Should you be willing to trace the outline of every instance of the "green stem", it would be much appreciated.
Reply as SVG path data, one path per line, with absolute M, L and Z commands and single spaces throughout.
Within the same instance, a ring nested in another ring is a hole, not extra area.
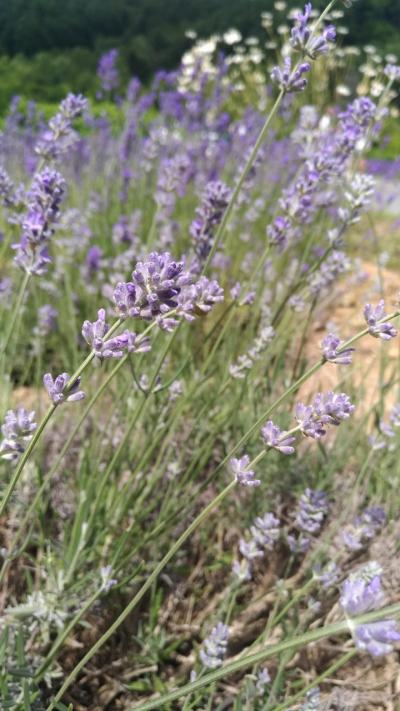
M 25 465 L 39 440 L 42 433 L 53 414 L 57 406 L 52 404 L 40 423 L 28 445 L 21 457 L 4 495 L 0 504 L 0 517 L 2 516 L 6 508 Z
M 206 272 L 222 239 L 231 216 L 236 202 L 244 183 L 250 172 L 261 146 L 263 143 L 267 134 L 271 123 L 276 114 L 284 96 L 285 92 L 281 90 L 269 113 L 256 141 L 248 159 L 236 185 L 217 231 L 215 237 L 212 247 L 204 265 L 203 272 Z
M 223 237 L 238 197 L 247 178 L 254 164 L 255 160 L 268 132 L 270 126 L 274 118 L 285 95 L 285 91 L 281 90 L 270 111 L 254 145 L 247 161 L 236 185 L 217 231 L 215 237 L 212 247 L 203 268 L 203 273 L 206 272 Z M 309 41 L 311 40 L 319 26 L 323 21 L 336 2 L 336 0 L 331 0 L 314 25 L 313 31 Z
M 92 605 L 103 592 L 101 589 L 97 589 L 96 591 L 88 600 L 57 637 L 50 651 L 42 663 L 35 675 L 35 679 L 37 682 L 41 680 L 44 674 L 56 655 L 58 650 L 59 650 L 70 633 L 75 626 L 82 618 Z
M 18 296 L 9 325 L 4 338 L 1 349 L 3 353 L 6 351 L 9 342 L 14 332 L 16 324 L 18 320 L 25 293 L 32 274 L 26 273 L 23 278 Z
M 57 406 L 53 404 L 44 416 L 27 448 L 20 459 L 17 467 L 6 490 L 6 492 L 0 504 L 0 516 L 3 514 L 16 485 L 17 484 L 23 469 L 41 436 L 42 433 L 55 411 Z M 73 374 L 66 387 L 65 392 L 69 392 L 76 381 L 93 359 L 95 354 L 92 350 L 86 358 Z M 109 330 L 105 338 L 106 341 L 118 328 L 122 322 L 121 319 L 118 319 Z
M 65 692 L 77 676 L 80 671 L 114 633 L 126 619 L 134 609 L 154 583 L 164 568 L 184 543 L 209 515 L 228 495 L 236 487 L 236 481 L 232 481 L 228 486 L 223 489 L 220 493 L 195 519 L 181 535 L 154 569 L 145 582 L 123 611 L 115 621 L 86 654 L 68 676 L 61 688 L 46 711 L 53 711 L 56 705 L 62 698 Z
M 44 478 L 18 529 L 18 531 L 12 543 L 12 549 L 4 563 L 0 573 L 0 585 L 14 553 L 15 547 L 18 542 L 25 527 L 42 496 L 50 480 L 52 479 L 76 435 L 80 429 L 84 421 L 95 404 L 116 374 L 125 363 L 128 356 L 124 356 L 110 373 L 100 387 L 93 396 L 83 412 L 62 448 L 56 460 L 51 468 Z
M 157 699 L 131 707 L 130 711 L 148 711 L 161 707 L 166 708 L 166 704 L 194 692 L 230 675 L 262 662 L 271 657 L 291 649 L 295 649 L 326 638 L 339 635 L 349 630 L 349 624 L 347 620 L 342 621 L 312 630 L 297 637 L 291 638 L 267 647 L 260 651 L 246 656 L 227 664 L 199 679 L 180 688 L 163 695 Z M 352 619 L 352 624 L 356 626 L 376 621 L 388 617 L 398 616 L 400 612 L 400 602 L 386 608 L 368 613 Z M 57 701 L 61 698 L 57 695 Z M 48 711 L 55 707 L 51 706 Z
M 105 471 L 97 491 L 96 496 L 89 519 L 88 526 L 88 530 L 91 530 L 95 517 L 98 505 L 101 499 L 102 495 L 110 474 L 114 471 L 115 467 L 124 448 L 129 439 L 133 429 L 138 419 L 149 401 L 150 397 L 163 363 L 170 349 L 178 331 L 177 327 L 173 332 L 171 337 L 167 343 L 160 357 L 152 377 L 148 390 L 141 400 L 135 411 L 124 436 L 115 453 Z M 141 337 L 141 341 L 147 333 L 153 328 L 156 322 L 153 322 L 144 332 Z M 171 311 L 167 316 L 175 313 L 175 311 Z

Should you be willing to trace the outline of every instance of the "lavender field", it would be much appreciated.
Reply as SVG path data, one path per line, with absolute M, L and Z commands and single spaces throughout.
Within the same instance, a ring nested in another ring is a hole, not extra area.
M 321 15 L 309 4 L 282 17 L 281 2 L 260 18 L 267 38 L 264 44 L 235 30 L 193 42 L 176 71 L 159 71 L 148 86 L 133 77 L 125 90 L 120 80 L 116 49 L 101 56 L 96 100 L 70 93 L 53 112 L 16 96 L 3 120 L 0 136 L 0 582 L 0 709 L 19 711 L 146 711 L 400 710 L 400 569 L 399 565 L 400 401 L 400 156 L 384 152 L 400 131 L 398 94 L 400 70 L 396 56 L 342 44 L 350 1 L 331 1 Z

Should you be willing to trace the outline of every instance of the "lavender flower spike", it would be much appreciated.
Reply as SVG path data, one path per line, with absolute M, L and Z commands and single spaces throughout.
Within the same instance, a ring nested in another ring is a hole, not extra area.
M 249 528 L 252 535 L 252 538 L 258 547 L 272 550 L 276 542 L 280 536 L 280 520 L 271 513 L 267 513 L 262 517 L 256 517 L 254 521 L 254 525 Z
M 4 422 L 1 428 L 1 432 L 3 436 L 3 440 L 0 444 L 0 457 L 6 460 L 16 461 L 25 450 L 26 445 L 32 438 L 37 425 L 35 421 L 35 411 L 28 412 L 23 407 L 16 410 L 9 410 L 6 414 Z
M 136 290 L 136 305 L 142 318 L 150 320 L 157 316 L 177 307 L 177 298 L 183 286 L 189 284 L 191 279 L 189 274 L 183 271 L 183 262 L 175 262 L 168 252 L 162 253 L 152 252 L 145 261 L 137 263 L 132 275 L 132 281 Z
M 97 72 L 103 92 L 110 92 L 117 88 L 119 84 L 119 75 L 117 67 L 118 54 L 119 54 L 117 49 L 112 49 L 100 56 Z
M 312 36 L 311 28 L 309 23 L 311 18 L 312 8 L 312 3 L 306 3 L 303 13 L 298 13 L 296 26 L 292 29 L 290 43 L 295 50 L 307 55 L 314 60 L 320 55 L 329 51 L 329 42 L 334 42 L 336 36 L 336 32 L 334 26 L 329 26 L 324 29 L 323 32 L 315 36 Z
M 214 669 L 220 666 L 226 653 L 229 634 L 229 630 L 228 626 L 220 622 L 212 629 L 212 630 L 209 636 L 204 641 L 202 649 L 200 651 L 200 657 L 201 661 L 206 668 Z
M 190 227 L 190 233 L 194 240 L 194 248 L 198 258 L 202 263 L 207 258 L 212 246 L 215 231 L 222 219 L 225 210 L 231 197 L 231 190 L 222 182 L 216 181 L 207 184 L 200 206 L 196 210 L 196 217 Z
M 389 322 L 379 323 L 386 316 L 384 299 L 380 300 L 375 308 L 370 304 L 366 304 L 364 308 L 364 316 L 368 326 L 369 333 L 376 338 L 380 338 L 383 340 L 389 340 L 397 336 L 397 331 Z
M 81 400 L 85 398 L 85 393 L 79 389 L 81 380 L 79 377 L 65 393 L 65 391 L 70 380 L 70 377 L 68 373 L 63 373 L 59 375 L 54 379 L 49 372 L 43 376 L 43 383 L 54 405 L 58 405 L 64 402 L 73 402 Z
M 383 603 L 384 597 L 381 585 L 380 574 L 376 574 L 371 579 L 369 575 L 352 576 L 346 580 L 343 586 L 340 603 L 347 616 L 355 642 L 357 648 L 369 652 L 373 657 L 393 652 L 393 642 L 400 642 L 400 632 L 394 620 L 381 620 L 376 622 L 355 626 L 351 621 L 351 616 L 360 615 L 372 610 L 378 609 Z
M 94 323 L 87 320 L 83 323 L 82 330 L 82 334 L 86 341 L 92 348 L 96 358 L 100 360 L 112 358 L 119 358 L 124 355 L 124 351 L 127 347 L 129 339 L 126 333 L 107 340 L 104 340 L 109 328 L 105 320 L 105 310 L 101 308 L 98 312 L 98 319 Z
M 317 533 L 320 529 L 324 519 L 328 512 L 328 503 L 326 495 L 324 492 L 307 488 L 300 499 L 299 506 L 299 510 L 297 515 L 296 522 L 300 529 L 309 533 Z
M 329 333 L 323 340 L 321 346 L 325 360 L 340 365 L 349 365 L 352 361 L 352 354 L 355 349 L 351 348 L 340 350 L 341 339 L 332 333 Z
M 232 458 L 229 463 L 231 471 L 234 475 L 236 481 L 240 484 L 251 487 L 260 485 L 260 480 L 254 479 L 254 471 L 249 470 L 248 467 L 250 463 L 250 458 L 248 455 L 244 455 L 241 459 Z
M 117 312 L 120 318 L 135 317 L 139 315 L 139 309 L 136 305 L 136 290 L 134 284 L 131 282 L 118 282 L 114 290 L 113 297 Z
M 330 391 L 324 394 L 320 393 L 316 394 L 311 404 L 307 406 L 301 403 L 296 404 L 295 415 L 300 427 L 301 431 L 307 436 L 317 439 L 321 438 L 326 432 L 326 425 L 333 425 L 338 426 L 342 420 L 347 419 L 355 409 L 346 393 L 335 393 Z
M 289 455 L 294 453 L 294 448 L 292 445 L 295 440 L 295 436 L 289 435 L 283 431 L 270 420 L 261 428 L 261 434 L 267 447 L 273 448 L 285 455 Z
M 294 92 L 303 91 L 307 85 L 307 80 L 303 75 L 310 71 L 311 65 L 307 62 L 301 63 L 296 69 L 292 70 L 290 57 L 286 57 L 284 61 L 284 65 L 282 69 L 278 66 L 275 66 L 272 70 L 270 74 L 272 80 L 277 83 L 280 89 L 286 92 Z

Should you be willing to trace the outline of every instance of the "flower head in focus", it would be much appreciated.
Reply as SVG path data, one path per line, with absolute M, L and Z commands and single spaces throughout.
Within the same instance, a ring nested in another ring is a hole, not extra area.
M 71 387 L 67 387 L 70 381 L 70 377 L 68 373 L 63 373 L 59 375 L 54 379 L 50 373 L 48 373 L 43 376 L 43 383 L 54 405 L 58 405 L 64 402 L 72 402 L 79 401 L 85 398 L 85 393 L 79 389 L 80 385 L 81 379 L 77 378 Z
M 339 337 L 331 333 L 329 333 L 323 340 L 321 346 L 324 358 L 328 361 L 341 365 L 349 365 L 352 361 L 352 355 L 355 349 L 351 348 L 341 349 L 341 341 Z
M 267 447 L 273 448 L 285 455 L 289 455 L 294 453 L 294 447 L 292 446 L 295 440 L 295 437 L 282 430 L 271 421 L 267 421 L 267 423 L 262 427 L 261 432 L 262 437 Z

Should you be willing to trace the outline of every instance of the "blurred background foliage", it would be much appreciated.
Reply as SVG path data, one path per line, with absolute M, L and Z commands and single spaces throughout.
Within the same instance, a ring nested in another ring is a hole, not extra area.
M 189 29 L 204 37 L 235 27 L 245 36 L 258 36 L 263 42 L 267 37 L 260 23 L 261 12 L 274 10 L 274 0 L 152 0 L 54 0 L 0 0 L 0 112 L 4 113 L 12 97 L 19 94 L 44 103 L 58 102 L 70 90 L 92 96 L 97 92 L 96 69 L 99 56 L 112 47 L 118 48 L 120 53 L 120 67 L 123 82 L 133 75 L 137 75 L 144 82 L 149 81 L 158 68 L 170 69 L 178 65 L 182 53 L 192 44 L 184 33 Z M 343 37 L 342 42 L 359 45 L 374 43 L 382 52 L 396 52 L 400 43 L 400 0 L 353 0 L 353 6 L 345 12 L 344 23 L 350 31 Z M 288 0 L 287 8 L 299 7 L 302 3 L 297 0 Z M 314 0 L 314 7 L 324 7 L 325 0 Z M 279 13 L 284 23 L 287 10 Z M 338 0 L 337 9 L 344 4 Z

